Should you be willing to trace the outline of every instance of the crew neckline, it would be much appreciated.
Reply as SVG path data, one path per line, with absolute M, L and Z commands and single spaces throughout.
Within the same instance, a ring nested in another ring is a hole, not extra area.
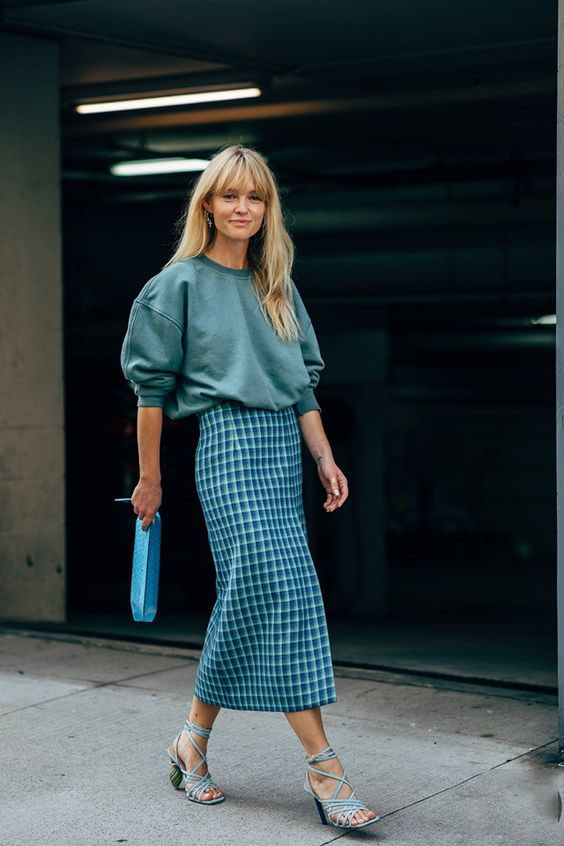
M 241 278 L 250 278 L 252 274 L 251 268 L 243 268 L 239 269 L 235 268 L 231 268 L 213 260 L 203 254 L 200 254 L 193 257 L 209 268 L 225 275 L 235 276 Z

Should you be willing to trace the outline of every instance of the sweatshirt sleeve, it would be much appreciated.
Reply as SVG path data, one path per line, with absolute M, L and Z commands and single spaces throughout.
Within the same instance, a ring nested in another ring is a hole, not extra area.
M 138 398 L 137 407 L 164 407 L 167 397 L 176 387 L 179 373 L 184 356 L 182 328 L 175 321 L 146 303 L 136 299 L 133 304 L 130 315 L 126 334 L 122 346 L 120 361 L 123 374 L 129 382 Z
M 321 414 L 322 410 L 317 401 L 314 390 L 320 380 L 320 373 L 325 365 L 321 355 L 316 335 L 310 318 L 295 283 L 292 281 L 295 309 L 304 337 L 300 342 L 304 363 L 310 377 L 310 382 L 308 387 L 294 406 L 299 417 L 310 410 L 318 410 Z

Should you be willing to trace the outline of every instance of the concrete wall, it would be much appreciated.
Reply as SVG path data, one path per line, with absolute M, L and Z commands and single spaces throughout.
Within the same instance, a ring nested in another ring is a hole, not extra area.
M 0 113 L 2 117 L 0 136 L 0 613 L 1 619 L 60 621 L 65 619 L 65 486 L 63 375 L 63 333 L 61 251 L 58 46 L 56 41 L 0 32 Z
M 564 175 L 563 167 L 564 137 L 563 117 L 564 101 L 564 25 L 562 0 L 558 5 L 558 35 L 557 54 L 558 58 L 557 131 L 556 205 L 557 217 L 556 248 L 556 306 L 557 316 L 556 339 L 556 366 L 557 370 L 556 383 L 556 442 L 557 464 L 556 493 L 557 523 L 557 608 L 558 630 L 558 681 L 559 703 L 559 760 L 564 766 L 564 535 L 563 531 L 564 521 L 564 341 L 564 302 L 563 298 L 564 284 Z

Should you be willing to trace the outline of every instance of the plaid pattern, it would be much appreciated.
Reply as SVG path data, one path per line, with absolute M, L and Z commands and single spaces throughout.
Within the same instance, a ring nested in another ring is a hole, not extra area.
M 321 590 L 308 545 L 302 494 L 301 431 L 292 405 L 276 411 L 246 406 L 235 400 L 223 400 L 199 414 L 200 435 L 196 451 L 196 487 L 203 511 L 216 571 L 217 598 L 209 619 L 193 692 L 203 702 L 237 710 L 272 711 L 297 711 L 337 701 L 328 633 Z

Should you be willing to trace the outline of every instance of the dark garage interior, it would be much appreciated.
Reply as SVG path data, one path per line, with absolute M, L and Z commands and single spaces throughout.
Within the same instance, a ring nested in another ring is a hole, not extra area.
M 225 143 L 244 143 L 264 154 L 279 181 L 289 231 L 296 247 L 294 278 L 312 317 L 326 366 L 316 392 L 336 459 L 349 479 L 350 498 L 340 513 L 322 512 L 323 491 L 304 448 L 304 493 L 311 549 L 324 594 L 335 662 L 548 691 L 556 690 L 555 329 L 556 7 L 551 3 L 457 4 L 409 5 L 409 27 L 400 27 L 406 4 L 355 3 L 353 17 L 341 3 L 324 4 L 322 34 L 318 14 L 293 1 L 264 14 L 264 4 L 248 2 L 242 26 L 240 6 L 179 5 L 177 18 L 159 19 L 153 4 L 4 3 L 3 25 L 7 30 L 56 39 L 60 46 L 66 501 L 66 621 L 40 627 L 200 646 L 215 596 L 213 564 L 194 482 L 194 453 L 198 438 L 198 420 L 163 421 L 163 538 L 158 616 L 152 625 L 134 624 L 128 607 L 133 523 L 132 510 L 112 500 L 130 495 L 137 480 L 136 399 L 120 371 L 119 352 L 133 298 L 173 253 L 175 232 L 191 183 L 191 173 L 120 177 L 109 172 L 116 162 L 176 156 L 208 159 Z M 252 80 L 263 92 L 254 100 L 92 115 L 77 114 L 73 106 L 82 100 L 225 84 Z

